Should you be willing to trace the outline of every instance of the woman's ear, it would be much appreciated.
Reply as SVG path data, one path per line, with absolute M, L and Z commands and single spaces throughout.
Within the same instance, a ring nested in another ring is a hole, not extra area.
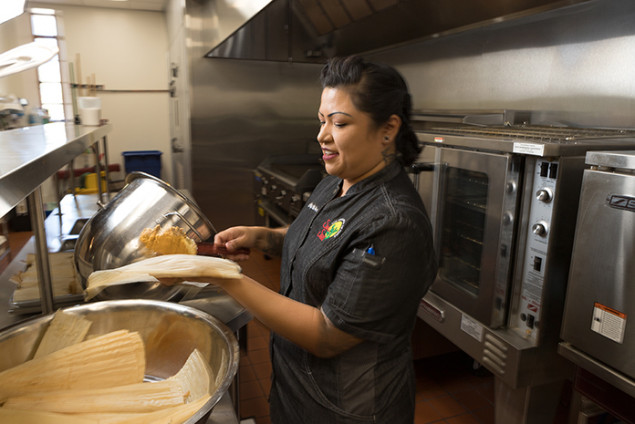
M 397 115 L 393 113 L 384 124 L 384 135 L 383 142 L 386 144 L 390 142 L 395 140 L 402 122 L 401 118 Z

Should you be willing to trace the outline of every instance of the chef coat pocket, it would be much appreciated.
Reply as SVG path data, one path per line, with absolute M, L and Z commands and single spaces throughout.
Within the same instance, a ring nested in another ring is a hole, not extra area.
M 363 251 L 357 249 L 361 255 L 362 263 L 374 269 L 380 269 L 387 258 L 380 256 L 375 253 L 372 246 L 367 249 Z

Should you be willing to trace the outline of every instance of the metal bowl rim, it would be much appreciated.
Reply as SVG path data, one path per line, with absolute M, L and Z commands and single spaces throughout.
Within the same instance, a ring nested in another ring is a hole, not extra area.
M 146 178 L 156 183 L 171 193 L 182 199 L 199 217 L 215 233 L 217 232 L 215 228 L 199 207 L 186 196 L 181 193 L 166 182 L 157 177 L 141 171 L 135 171 L 128 174 L 125 179 L 125 183 L 126 185 L 137 179 Z
M 226 375 L 232 378 L 225 378 L 208 401 L 192 416 L 183 424 L 196 424 L 211 411 L 229 388 L 238 369 L 239 357 L 239 346 L 236 338 L 232 331 L 223 323 L 212 315 L 190 306 L 163 301 L 143 299 L 123 299 L 102 301 L 77 305 L 59 309 L 66 311 L 82 311 L 101 310 L 110 307 L 117 309 L 130 309 L 142 306 L 152 309 L 164 309 L 184 315 L 205 321 L 221 332 L 229 347 L 229 355 Z M 53 314 L 36 317 L 16 324 L 0 331 L 0 342 L 15 334 L 25 330 L 29 326 L 35 323 L 48 322 L 53 318 Z

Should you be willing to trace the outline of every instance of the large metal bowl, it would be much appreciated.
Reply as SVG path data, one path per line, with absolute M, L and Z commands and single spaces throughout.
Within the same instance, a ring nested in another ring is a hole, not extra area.
M 163 181 L 151 175 L 141 172 L 133 172 L 126 177 L 126 186 L 100 210 L 85 223 L 75 244 L 74 261 L 83 285 L 92 271 L 116 268 L 144 258 L 144 253 L 138 240 L 141 233 L 145 228 L 153 228 L 158 224 L 163 230 L 173 226 L 182 228 L 187 236 L 196 241 L 205 241 L 214 237 L 216 230 L 195 203 Z M 175 300 L 184 290 L 179 286 L 167 286 L 159 284 L 135 283 L 107 288 L 97 295 L 96 300 L 109 300 L 139 298 L 161 300 Z
M 214 374 L 220 374 L 220 384 L 209 401 L 185 423 L 205 423 L 214 407 L 228 389 L 237 371 L 239 359 L 239 347 L 235 337 L 227 327 L 215 318 L 194 308 L 169 302 L 146 300 L 120 300 L 91 303 L 64 309 L 67 313 L 83 316 L 93 322 L 87 336 L 105 334 L 116 330 L 125 329 L 138 332 L 144 341 L 146 349 L 146 379 L 150 381 L 165 379 L 175 374 L 182 366 L 195 347 L 208 361 Z M 0 333 L 0 371 L 7 369 L 31 359 L 42 336 L 53 316 L 49 315 L 22 323 Z

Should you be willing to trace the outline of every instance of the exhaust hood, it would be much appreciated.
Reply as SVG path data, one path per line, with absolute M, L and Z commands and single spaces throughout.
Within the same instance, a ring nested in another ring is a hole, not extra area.
M 435 37 L 567 6 L 587 0 L 406 0 L 271 0 L 255 13 L 243 14 L 246 18 L 239 28 L 207 53 L 206 57 L 301 62 L 322 62 L 329 57 L 369 52 L 426 37 Z

